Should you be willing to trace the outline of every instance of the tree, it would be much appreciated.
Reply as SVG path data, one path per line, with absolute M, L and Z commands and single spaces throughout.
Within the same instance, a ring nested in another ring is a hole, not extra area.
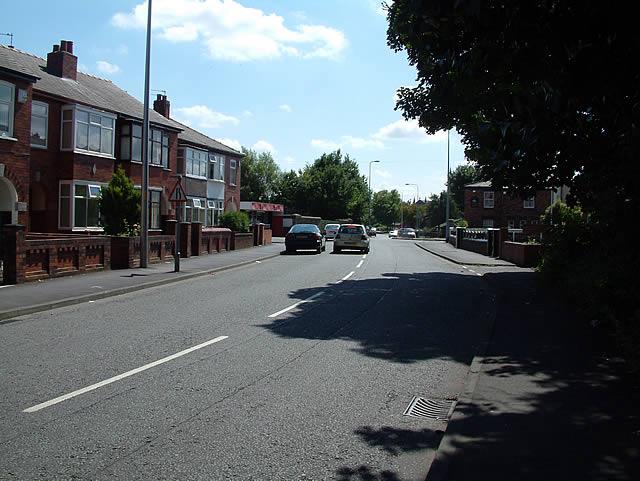
M 220 226 L 223 227 L 228 228 L 234 232 L 238 232 L 243 233 L 249 231 L 249 226 L 250 222 L 249 217 L 247 213 L 243 211 L 231 211 L 223 213 L 220 217 Z
M 446 217 L 446 202 L 447 198 L 445 190 L 438 195 L 432 194 L 426 204 L 426 211 L 424 225 L 427 227 L 435 227 L 445 223 Z M 450 218 L 453 219 L 460 217 L 460 212 L 456 202 L 453 198 L 451 198 L 450 205 Z
M 397 190 L 394 189 L 390 191 L 384 190 L 373 193 L 372 199 L 372 210 L 373 220 L 375 224 L 381 224 L 387 227 L 391 227 L 393 223 L 397 222 L 400 216 L 400 206 L 402 201 L 400 195 Z
M 368 188 L 366 178 L 360 174 L 357 163 L 347 155 L 343 156 L 340 150 L 328 154 L 324 154 L 311 165 L 307 165 L 302 172 L 302 188 L 304 192 L 304 206 L 306 214 L 319 216 L 325 219 L 332 219 L 351 218 L 360 222 L 367 214 L 368 204 Z
M 293 170 L 283 173 L 279 176 L 273 201 L 277 203 L 283 204 L 287 213 L 297 213 L 306 211 L 305 204 L 305 197 L 304 188 L 302 180 L 302 171 L 297 172 Z
M 258 152 L 243 147 L 242 150 L 245 156 L 242 161 L 240 195 L 242 200 L 250 201 L 271 202 L 275 196 L 280 175 L 280 170 L 270 152 Z
M 100 196 L 98 204 L 99 208 L 101 223 L 107 235 L 125 235 L 130 236 L 135 235 L 136 228 L 140 221 L 141 217 L 141 192 L 135 188 L 133 183 L 123 170 L 122 166 L 118 166 L 111 179 L 108 185 L 100 190 Z
M 464 210 L 464 186 L 467 184 L 483 180 L 478 169 L 472 164 L 465 164 L 459 166 L 450 173 L 450 193 L 452 199 L 460 209 Z

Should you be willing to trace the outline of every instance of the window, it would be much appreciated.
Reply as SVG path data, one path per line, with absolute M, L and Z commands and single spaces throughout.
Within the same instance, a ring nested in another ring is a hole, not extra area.
M 236 185 L 237 179 L 237 161 L 234 159 L 230 159 L 230 177 L 229 181 L 231 185 Z
M 535 207 L 535 196 L 531 195 L 533 196 L 527 197 L 529 198 L 524 199 L 523 203 L 523 207 L 529 209 L 534 209 Z
M 42 102 L 34 101 L 32 103 L 31 130 L 31 146 L 47 148 L 48 117 L 48 104 Z
M 490 228 L 494 227 L 494 220 L 492 219 L 483 219 L 483 227 L 486 228 Z
M 15 87 L 13 84 L 0 80 L 0 137 L 7 137 L 11 138 L 13 135 L 14 109 L 15 95 Z
M 207 179 L 207 152 L 190 148 L 186 148 L 185 151 L 185 156 L 184 160 L 185 164 L 185 174 Z
M 515 228 L 515 220 L 513 219 L 508 219 L 508 228 L 511 229 Z
M 525 219 L 521 219 L 520 222 L 520 228 L 522 228 L 527 224 L 527 220 Z
M 62 149 L 94 153 L 109 156 L 114 156 L 114 140 L 115 116 L 110 114 L 76 106 L 64 106 L 62 112 Z
M 152 165 L 157 165 L 165 167 L 168 167 L 168 135 L 163 131 L 155 129 L 150 129 L 149 138 L 149 163 Z
M 186 212 L 185 213 L 185 222 L 198 222 L 205 223 L 205 200 L 203 199 L 192 198 L 187 201 L 185 205 Z
M 160 217 L 161 197 L 161 191 L 155 190 L 149 190 L 149 214 L 150 218 L 149 229 L 160 229 L 161 227 L 160 223 L 161 219 Z
M 494 192 L 492 191 L 488 191 L 484 192 L 484 208 L 494 208 Z
M 225 160 L 224 156 L 215 154 L 209 154 L 209 173 L 208 178 L 211 180 L 217 180 L 224 181 L 224 176 Z
M 209 227 L 219 225 L 219 221 L 220 217 L 223 212 L 223 200 L 207 200 L 207 207 L 206 212 L 205 225 Z
M 99 228 L 99 218 L 98 201 L 100 194 L 101 185 L 91 184 L 85 182 L 61 181 L 59 191 L 59 227 L 62 229 L 71 229 L 82 228 L 95 229 Z
M 130 160 L 138 162 L 142 162 L 142 125 L 133 123 L 123 125 L 121 129 L 121 137 L 120 156 L 122 160 Z M 168 168 L 169 154 L 169 136 L 163 131 L 156 129 L 149 129 L 149 164 Z

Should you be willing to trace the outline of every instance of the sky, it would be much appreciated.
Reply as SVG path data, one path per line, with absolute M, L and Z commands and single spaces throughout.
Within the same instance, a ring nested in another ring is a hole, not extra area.
M 439 192 L 445 188 L 447 157 L 447 133 L 428 135 L 413 121 L 405 121 L 394 108 L 397 87 L 415 85 L 416 70 L 408 64 L 405 52 L 395 53 L 386 44 L 387 21 L 380 2 L 371 0 L 152 0 L 151 98 L 162 91 L 171 102 L 171 117 L 235 148 L 243 147 L 270 152 L 283 170 L 300 169 L 325 153 L 340 148 L 360 165 L 360 172 L 368 178 L 371 164 L 371 186 L 374 191 L 396 188 L 407 200 Z M 0 33 L 11 32 L 15 48 L 43 57 L 61 40 L 72 40 L 80 70 L 110 80 L 137 98 L 143 100 L 147 4 L 141 0 L 64 0 L 60 2 L 39 0 L 22 3 L 22 8 L 5 9 L 0 23 Z M 451 169 L 465 162 L 460 137 L 452 131 L 450 139 Z M 8 37 L 0 35 L 0 43 L 9 44 Z

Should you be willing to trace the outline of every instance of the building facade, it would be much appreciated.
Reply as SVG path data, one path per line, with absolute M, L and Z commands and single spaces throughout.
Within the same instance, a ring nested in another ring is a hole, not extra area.
M 521 228 L 527 225 L 538 224 L 541 216 L 554 199 L 554 192 L 550 190 L 541 190 L 526 198 L 514 197 L 503 192 L 494 190 L 490 182 L 479 182 L 465 185 L 464 206 L 464 216 L 470 227 L 498 227 Z
M 142 134 L 143 104 L 109 81 L 78 71 L 72 41 L 63 41 L 53 47 L 45 59 L 5 46 L 0 46 L 0 224 L 21 223 L 30 232 L 100 232 L 98 201 L 100 189 L 110 181 L 116 168 L 121 165 L 137 187 L 142 184 Z M 176 215 L 167 199 L 179 173 L 186 173 L 177 156 L 189 142 L 183 136 L 187 127 L 158 112 L 159 108 L 149 111 L 149 224 L 152 231 L 161 231 L 163 220 Z M 231 184 L 231 161 L 224 163 L 230 186 L 216 194 L 224 209 L 233 209 L 239 182 L 239 166 L 242 154 L 189 128 L 192 136 L 199 135 L 216 144 L 214 151 L 224 158 L 233 158 L 236 171 L 235 185 Z M 194 193 L 208 201 L 205 189 L 197 190 L 194 185 Z M 205 220 L 208 214 L 206 206 L 202 214 Z

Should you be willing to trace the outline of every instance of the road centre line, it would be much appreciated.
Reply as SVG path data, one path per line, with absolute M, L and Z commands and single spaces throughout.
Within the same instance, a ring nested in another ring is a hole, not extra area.
M 362 265 L 364 261 L 365 260 L 362 260 L 357 264 L 356 268 L 360 268 Z
M 344 281 L 348 280 L 353 274 L 354 276 L 354 271 L 352 271 L 344 277 L 341 279 Z
M 220 336 L 174 354 L 118 375 L 86 387 L 33 406 L 23 410 L 23 412 L 32 413 L 91 391 L 133 375 L 172 360 L 200 349 L 228 338 L 228 336 Z
M 302 304 L 306 303 L 322 295 L 323 293 L 324 292 L 319 292 L 315 294 L 306 299 L 297 302 L 287 307 L 268 316 L 270 318 L 278 317 L 278 316 L 295 308 Z

